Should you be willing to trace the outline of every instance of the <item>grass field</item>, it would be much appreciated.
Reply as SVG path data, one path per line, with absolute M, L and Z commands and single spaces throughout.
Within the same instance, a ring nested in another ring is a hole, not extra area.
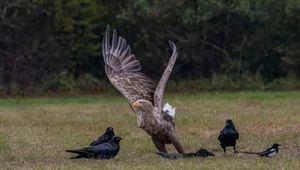
M 188 95 L 168 95 L 165 100 L 177 108 L 175 119 L 177 136 L 187 152 L 205 148 L 215 153 L 216 157 L 173 160 L 163 159 L 155 154 L 156 150 L 149 137 L 143 130 L 137 128 L 136 118 L 123 97 L 110 97 L 100 96 L 96 97 L 74 98 L 10 99 L 0 100 L 0 159 L 1 169 L 138 169 L 222 169 L 300 169 L 300 90 L 291 92 L 248 92 Z M 67 159 L 73 154 L 64 152 L 65 149 L 73 149 L 86 146 L 104 132 L 107 126 L 114 126 L 115 134 L 122 137 L 120 153 L 112 160 L 71 160 Z M 260 151 L 277 142 L 281 144 L 279 155 L 273 158 L 261 158 L 254 155 L 233 154 L 232 148 L 228 149 L 228 155 L 224 155 L 217 139 L 219 133 L 228 118 L 233 119 L 236 127 L 240 133 L 240 139 L 237 145 L 237 150 Z M 167 149 L 171 152 L 177 152 L 170 144 Z

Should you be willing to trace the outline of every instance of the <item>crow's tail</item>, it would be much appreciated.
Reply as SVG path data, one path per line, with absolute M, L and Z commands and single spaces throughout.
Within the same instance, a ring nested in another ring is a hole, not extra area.
M 80 155 L 78 155 L 74 157 L 70 157 L 69 159 L 74 159 L 85 158 Z
M 76 153 L 78 154 L 83 153 L 78 150 L 64 150 L 67 152 Z
M 89 153 L 81 149 L 76 149 L 78 150 L 64 150 L 67 152 L 76 153 L 82 155 L 89 155 Z
M 159 155 L 164 158 L 173 159 L 183 158 L 183 155 L 181 154 L 170 154 L 162 152 L 158 152 L 155 154 Z
M 86 158 L 94 158 L 94 155 L 92 153 L 88 153 L 80 149 L 76 150 L 66 150 L 64 151 L 78 154 L 80 154 L 74 157 L 69 158 L 71 159 Z

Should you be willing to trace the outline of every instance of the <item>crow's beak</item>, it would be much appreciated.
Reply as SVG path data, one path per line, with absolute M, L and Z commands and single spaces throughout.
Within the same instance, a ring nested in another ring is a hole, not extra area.
M 138 107 L 142 105 L 140 102 L 137 101 L 133 103 L 132 106 L 134 107 Z

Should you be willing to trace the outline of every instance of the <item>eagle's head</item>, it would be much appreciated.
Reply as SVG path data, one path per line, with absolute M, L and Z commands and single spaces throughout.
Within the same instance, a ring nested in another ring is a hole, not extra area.
M 136 112 L 137 116 L 137 120 L 138 126 L 139 128 L 143 128 L 145 127 L 145 123 L 146 119 L 145 118 L 150 116 L 153 111 L 153 106 L 152 102 L 149 101 L 144 99 L 139 99 L 133 103 L 132 106 L 133 110 Z
M 139 99 L 133 103 L 132 106 L 133 108 L 145 111 L 149 111 L 153 109 L 153 105 L 152 102 L 151 102 L 148 100 L 143 99 Z

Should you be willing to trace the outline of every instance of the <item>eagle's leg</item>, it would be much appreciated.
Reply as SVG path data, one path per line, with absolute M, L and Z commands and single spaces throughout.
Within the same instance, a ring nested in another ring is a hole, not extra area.
M 174 146 L 178 152 L 180 154 L 184 154 L 185 153 L 183 147 L 182 146 L 174 134 L 173 133 L 169 135 L 169 139 L 170 141 Z
M 225 155 L 226 151 L 226 147 L 223 147 L 224 153 Z
M 156 140 L 152 137 L 152 140 L 156 148 L 160 151 L 166 153 L 168 153 L 165 147 L 165 144 L 160 142 Z

